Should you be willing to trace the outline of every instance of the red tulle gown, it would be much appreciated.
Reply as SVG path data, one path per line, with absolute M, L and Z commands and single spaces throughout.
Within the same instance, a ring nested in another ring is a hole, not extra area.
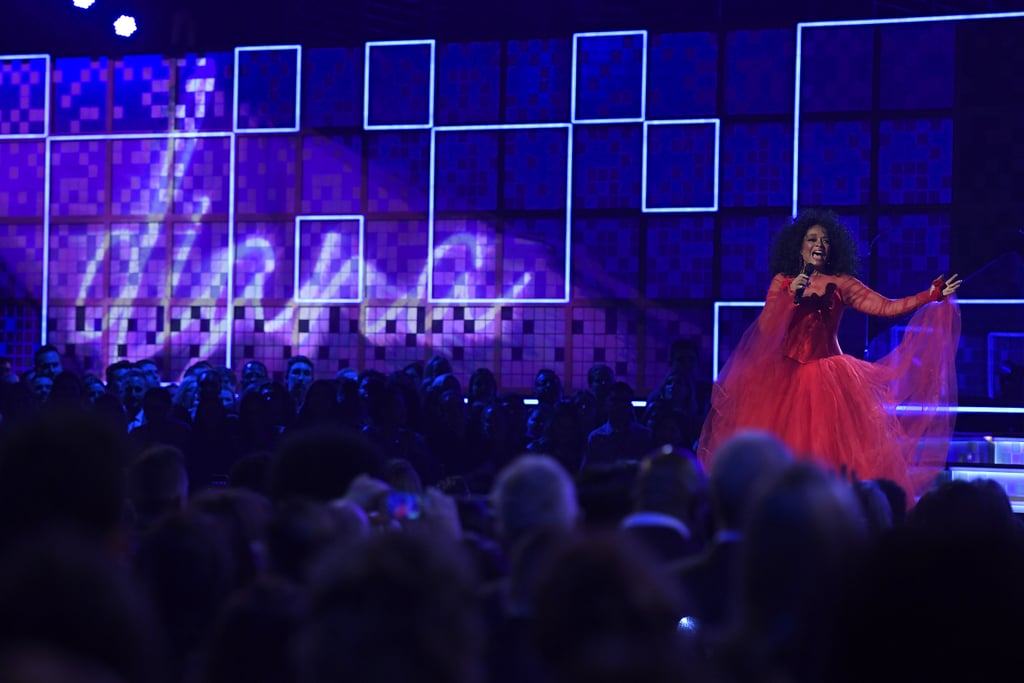
M 960 316 L 955 300 L 940 301 L 928 292 L 890 301 L 851 276 L 815 274 L 799 305 L 788 290 L 792 279 L 780 274 L 773 279 L 763 311 L 743 336 L 713 387 L 710 411 L 699 440 L 698 457 L 708 467 L 719 445 L 739 430 L 756 429 L 773 432 L 799 456 L 861 479 L 888 478 L 902 485 L 911 497 L 921 495 L 945 464 L 956 414 L 947 407 L 957 405 L 955 356 L 960 333 Z M 836 334 L 846 305 L 873 316 L 896 317 L 914 312 L 899 345 L 878 362 L 868 362 L 842 353 Z

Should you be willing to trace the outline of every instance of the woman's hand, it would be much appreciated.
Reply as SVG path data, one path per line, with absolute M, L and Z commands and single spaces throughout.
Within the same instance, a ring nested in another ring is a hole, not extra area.
M 945 298 L 956 292 L 962 283 L 962 280 L 958 279 L 958 274 L 954 274 L 944 281 L 942 274 L 933 281 L 932 285 L 929 291 L 930 296 L 934 296 L 937 291 L 941 291 L 941 298 Z
M 810 277 L 808 274 L 801 272 L 791 282 L 789 286 L 789 292 L 794 295 L 800 288 L 806 288 L 809 283 Z

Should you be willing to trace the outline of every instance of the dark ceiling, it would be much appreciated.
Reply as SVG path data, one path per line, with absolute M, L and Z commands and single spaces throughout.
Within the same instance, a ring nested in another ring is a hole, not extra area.
M 80 55 L 138 53 L 179 53 L 228 49 L 238 45 L 298 43 L 308 46 L 358 45 L 365 41 L 428 37 L 446 41 L 566 36 L 578 31 L 641 28 L 662 32 L 743 28 L 778 28 L 792 26 L 799 21 L 870 18 L 1024 10 L 1024 0 L 828 0 L 520 0 L 510 3 L 490 3 L 484 0 L 98 0 L 88 12 L 74 8 L 71 0 L 0 0 L 4 7 L 0 24 L 0 53 L 48 52 L 57 55 Z M 142 29 L 131 39 L 117 39 L 110 30 L 113 19 L 122 12 L 137 14 Z

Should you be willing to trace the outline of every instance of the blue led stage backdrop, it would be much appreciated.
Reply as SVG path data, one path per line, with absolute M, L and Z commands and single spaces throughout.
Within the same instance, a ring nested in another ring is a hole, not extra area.
M 802 25 L 786 30 L 670 34 L 627 31 L 538 40 L 441 44 L 426 39 L 319 50 L 281 44 L 202 55 L 58 58 L 41 55 L 0 56 L 0 306 L 4 322 L 0 351 L 24 368 L 41 338 L 57 345 L 77 370 L 99 371 L 118 358 L 154 358 L 169 379 L 200 358 L 233 364 L 259 357 L 278 375 L 290 354 L 308 354 L 324 376 L 346 367 L 392 370 L 440 351 L 464 381 L 477 366 L 493 367 L 503 388 L 526 389 L 542 366 L 559 371 L 570 390 L 584 385 L 587 367 L 602 362 L 643 393 L 664 378 L 671 341 L 685 337 L 699 341 L 705 378 L 715 374 L 765 294 L 770 235 L 801 205 L 829 205 L 845 216 L 860 240 L 864 281 L 891 297 L 913 294 L 942 272 L 1000 272 L 999 287 L 987 291 L 988 274 L 966 283 L 964 298 L 998 298 L 994 303 L 964 304 L 965 333 L 960 366 L 962 395 L 982 405 L 1000 399 L 999 365 L 1024 360 L 1021 280 L 1005 274 L 1020 258 L 1020 245 L 998 219 L 974 224 L 978 206 L 1012 205 L 982 191 L 995 185 L 1024 198 L 1022 166 L 992 167 L 998 149 L 1023 143 L 994 133 L 983 123 L 1005 113 L 1024 127 L 1017 105 L 989 97 L 982 111 L 969 103 L 1020 76 L 978 56 L 989 29 L 1019 35 L 1024 19 L 1007 16 L 983 19 Z M 849 353 L 878 356 L 900 337 L 901 328 L 850 314 L 840 340 Z M 1024 62 L 1019 41 L 1005 41 L 1002 62 Z

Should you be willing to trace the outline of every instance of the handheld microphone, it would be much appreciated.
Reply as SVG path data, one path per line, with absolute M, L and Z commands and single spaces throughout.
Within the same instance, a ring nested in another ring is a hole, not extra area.
M 806 286 L 802 286 L 795 292 L 794 299 L 794 304 L 798 304 L 801 302 Z M 809 276 L 813 273 L 815 266 L 809 263 L 804 266 L 803 270 L 803 274 Z

